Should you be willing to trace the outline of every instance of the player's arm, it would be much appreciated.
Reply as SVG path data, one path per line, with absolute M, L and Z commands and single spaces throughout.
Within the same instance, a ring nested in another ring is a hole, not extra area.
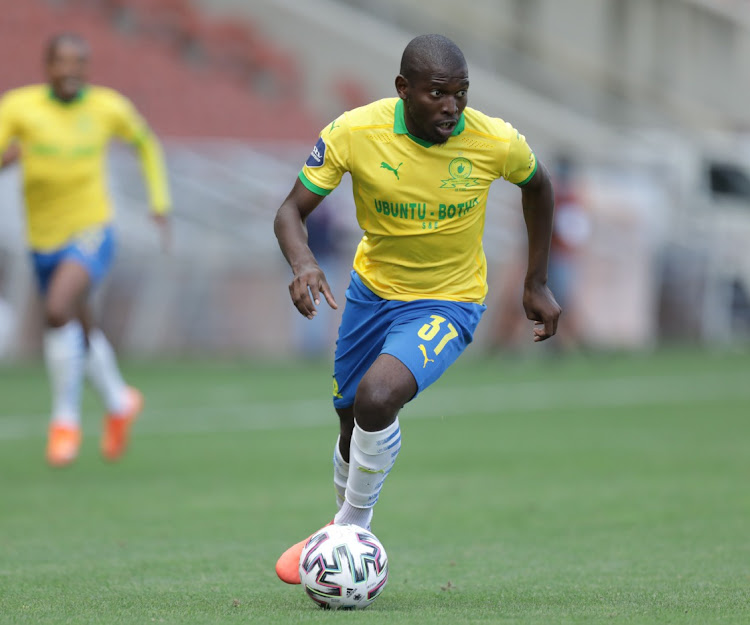
M 141 163 L 142 170 L 147 189 L 153 219 L 160 229 L 162 242 L 162 249 L 166 251 L 170 246 L 170 234 L 168 218 L 168 214 L 171 208 L 171 202 L 162 148 L 158 140 L 152 132 L 146 126 L 133 142 Z
M 16 133 L 11 103 L 9 102 L 8 95 L 0 99 L 0 169 L 1 169 L 16 162 L 20 157 L 20 148 L 16 141 Z
M 528 265 L 524 285 L 523 304 L 528 318 L 536 322 L 534 337 L 535 342 L 546 340 L 556 333 L 558 320 L 561 310 L 547 286 L 547 277 L 549 254 L 553 225 L 554 203 L 554 194 L 549 174 L 542 163 L 538 161 L 536 170 L 532 177 L 521 187 L 523 212 L 528 236 Z
M 325 276 L 308 245 L 307 229 L 304 222 L 322 200 L 323 196 L 315 193 L 307 188 L 298 177 L 289 194 L 279 208 L 274 221 L 274 231 L 282 252 L 293 271 L 293 279 L 289 286 L 290 295 L 295 306 L 301 314 L 311 320 L 315 315 L 321 292 L 332 309 L 336 309 L 337 305 Z
M 171 201 L 163 153 L 160 143 L 149 127 L 129 100 L 115 93 L 112 100 L 115 113 L 115 122 L 114 133 L 119 137 L 134 147 L 139 158 L 153 218 L 155 222 L 160 229 L 163 249 L 168 249 L 170 244 L 170 234 L 167 216 L 171 208 Z
M 133 142 L 141 163 L 150 203 L 151 209 L 155 215 L 165 215 L 170 211 L 171 203 L 163 153 L 160 143 L 153 133 L 145 127 Z
M 15 142 L 10 144 L 0 155 L 0 170 L 15 163 L 20 160 L 21 152 L 20 147 L 18 143 Z

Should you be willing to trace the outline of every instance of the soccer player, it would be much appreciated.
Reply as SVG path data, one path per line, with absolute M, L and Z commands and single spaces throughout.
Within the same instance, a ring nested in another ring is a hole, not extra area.
M 76 459 L 81 441 L 80 409 L 82 383 L 85 371 L 107 407 L 100 449 L 107 460 L 118 460 L 126 449 L 130 426 L 143 407 L 142 393 L 123 382 L 112 348 L 103 333 L 94 326 L 87 301 L 91 291 L 105 276 L 113 260 L 112 210 L 106 189 L 105 155 L 108 142 L 115 136 L 133 145 L 140 156 L 155 220 L 161 231 L 163 246 L 168 240 L 167 212 L 170 202 L 160 145 L 130 102 L 116 91 L 86 84 L 90 49 L 85 39 L 68 33 L 52 37 L 45 51 L 46 84 L 23 87 L 6 92 L 0 100 L 0 153 L 6 154 L 4 162 L 13 161 L 12 145 L 18 145 L 22 169 L 28 238 L 33 265 L 43 297 L 45 322 L 44 353 L 51 384 L 52 410 L 46 455 L 49 464 L 60 468 Z
M 289 291 L 298 312 L 312 320 L 323 297 L 332 308 L 338 307 L 330 288 L 306 242 L 305 219 L 339 183 L 345 171 L 351 174 L 358 221 L 364 232 L 356 253 L 335 355 L 332 401 L 340 419 L 340 432 L 333 453 L 333 475 L 338 507 L 334 522 L 370 527 L 374 504 L 402 446 L 398 410 L 440 377 L 466 348 L 485 309 L 486 261 L 481 243 L 489 184 L 500 177 L 520 187 L 529 248 L 523 303 L 528 318 L 534 321 L 533 341 L 543 341 L 555 334 L 560 310 L 546 283 L 554 201 L 549 176 L 522 136 L 510 124 L 467 107 L 469 79 L 465 57 L 454 42 L 437 34 L 415 37 L 404 50 L 395 85 L 398 97 L 381 100 L 343 114 L 324 129 L 289 194 L 277 212 L 274 229 L 281 249 L 294 272 Z M 278 560 L 275 572 L 286 583 L 299 583 L 298 564 L 305 540 L 289 548 Z

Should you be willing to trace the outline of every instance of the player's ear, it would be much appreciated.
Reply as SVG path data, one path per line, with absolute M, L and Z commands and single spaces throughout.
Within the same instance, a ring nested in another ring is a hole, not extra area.
M 406 100 L 408 95 L 409 84 L 407 79 L 403 75 L 399 74 L 395 80 L 395 85 L 397 92 L 399 96 L 402 100 Z

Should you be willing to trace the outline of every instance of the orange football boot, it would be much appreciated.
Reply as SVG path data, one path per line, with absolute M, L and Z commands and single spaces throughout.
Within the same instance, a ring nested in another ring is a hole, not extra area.
M 301 554 L 306 544 L 314 534 L 311 535 L 287 549 L 280 557 L 277 561 L 275 568 L 278 577 L 284 582 L 288 584 L 300 584 L 301 580 L 299 570 Z M 331 520 L 326 526 L 332 525 L 335 521 Z
M 109 461 L 118 461 L 126 450 L 128 442 L 130 428 L 143 408 L 144 400 L 141 392 L 134 388 L 126 387 L 126 403 L 127 407 L 122 414 L 109 414 L 105 417 L 104 428 L 101 444 L 101 451 L 105 459 Z
M 63 467 L 72 463 L 77 457 L 81 442 L 82 435 L 80 427 L 70 426 L 53 423 L 50 425 L 48 435 L 48 443 L 46 451 L 46 458 L 49 465 L 55 467 Z

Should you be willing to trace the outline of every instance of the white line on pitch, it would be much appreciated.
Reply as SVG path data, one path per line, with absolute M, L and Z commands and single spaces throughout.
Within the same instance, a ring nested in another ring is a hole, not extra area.
M 731 374 L 696 374 L 681 376 L 635 377 L 589 380 L 546 380 L 488 385 L 439 387 L 428 390 L 402 411 L 403 419 L 426 419 L 481 414 L 511 415 L 552 410 L 573 410 L 577 408 L 608 408 L 647 405 L 664 405 L 725 400 L 750 400 L 750 387 L 747 372 L 736 371 Z M 149 435 L 234 432 L 334 425 L 337 419 L 328 399 L 285 400 L 253 401 L 223 404 L 216 402 L 202 406 L 194 404 L 167 409 L 152 408 L 145 413 L 138 426 L 139 435 Z M 46 417 L 39 415 L 0 417 L 0 440 L 17 440 L 45 436 Z

